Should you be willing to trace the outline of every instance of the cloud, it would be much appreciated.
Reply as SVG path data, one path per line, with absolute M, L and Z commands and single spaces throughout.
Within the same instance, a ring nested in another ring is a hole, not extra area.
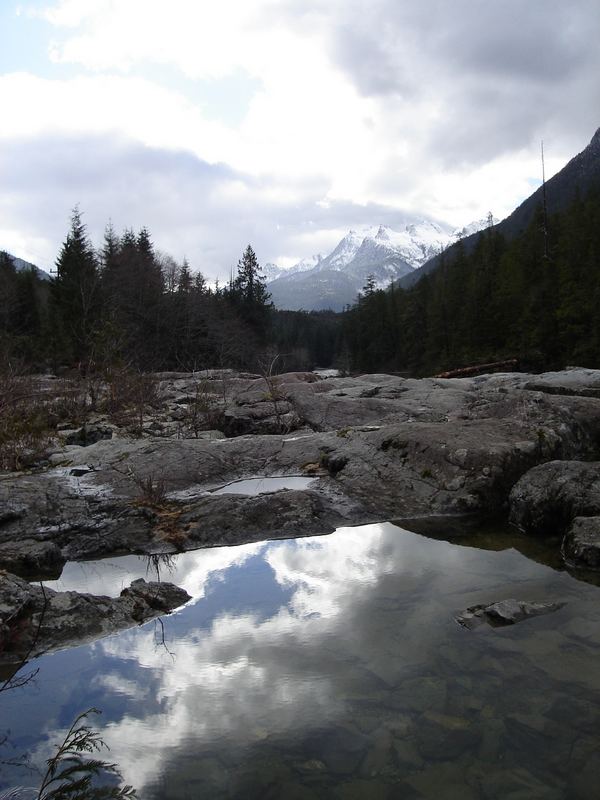
M 356 0 L 274 0 L 174 1 L 38 0 L 36 15 L 48 25 L 48 67 L 44 74 L 8 73 L 0 77 L 0 107 L 6 110 L 0 135 L 5 152 L 20 154 L 22 171 L 9 169 L 11 184 L 6 183 L 0 245 L 52 261 L 70 208 L 79 199 L 95 234 L 110 215 L 118 226 L 147 224 L 162 248 L 181 258 L 184 253 L 209 275 L 226 278 L 244 246 L 252 241 L 263 261 L 289 262 L 333 246 L 348 227 L 425 215 L 460 226 L 491 211 L 504 217 L 529 193 L 531 181 L 539 176 L 539 141 L 546 140 L 548 176 L 586 144 L 598 124 L 600 55 L 593 29 L 598 26 L 595 0 L 579 0 L 567 5 L 557 0 L 508 0 L 504 3 L 376 0 L 367 7 Z
M 213 603 L 214 617 L 208 627 L 201 625 L 202 601 L 164 622 L 173 659 L 157 646 L 151 626 L 104 640 L 95 646 L 108 677 L 103 682 L 110 708 L 110 693 L 133 699 L 101 733 L 122 767 L 126 780 L 151 797 L 154 781 L 176 775 L 178 761 L 192 757 L 195 763 L 218 742 L 224 759 L 231 748 L 239 754 L 230 779 L 239 779 L 244 759 L 252 759 L 253 748 L 263 742 L 296 752 L 317 732 L 347 724 L 353 698 L 362 709 L 362 702 L 385 702 L 385 689 L 397 685 L 399 678 L 434 670 L 441 637 L 448 639 L 448 608 L 441 611 L 440 598 L 460 585 L 463 575 L 482 568 L 493 571 L 488 554 L 422 538 L 388 523 L 341 529 L 329 536 L 258 545 L 262 561 L 271 567 L 271 588 L 263 574 L 260 596 L 270 598 L 285 589 L 284 598 L 267 618 L 240 608 L 237 614 L 222 611 Z M 226 561 L 243 564 L 235 548 L 224 548 L 219 564 L 205 550 L 185 556 L 197 562 L 196 573 L 207 575 L 206 563 L 219 572 L 226 597 L 235 597 L 240 573 L 230 570 Z M 504 555 L 493 557 L 502 570 Z M 147 695 L 151 685 L 154 698 Z M 390 605 L 390 595 L 398 605 Z
M 363 6 L 356 2 L 329 8 L 324 22 L 329 28 L 332 54 L 362 93 L 395 102 L 395 97 L 410 98 L 416 107 L 427 96 L 437 108 L 437 121 L 428 131 L 425 144 L 427 152 L 446 166 L 459 162 L 476 166 L 504 154 L 538 142 L 544 134 L 568 141 L 572 147 L 581 146 L 598 125 L 600 55 L 596 43 L 600 26 L 595 0 L 580 0 L 568 5 L 558 0 L 507 1 L 502 3 L 479 3 L 468 0 L 449 3 L 432 0 L 419 4 L 389 0 L 375 0 L 365 15 Z M 336 24 L 335 14 L 343 13 L 345 24 Z
M 392 225 L 412 218 L 411 214 L 381 205 L 361 205 L 345 202 L 318 205 L 313 198 L 322 196 L 327 184 L 309 179 L 304 183 L 279 183 L 238 172 L 225 165 L 207 163 L 191 153 L 148 147 L 116 135 L 69 137 L 59 134 L 7 141 L 0 151 L 0 178 L 3 188 L 0 205 L 5 247 L 39 262 L 42 267 L 50 267 L 66 234 L 71 208 L 79 204 L 93 242 L 99 247 L 106 224 L 111 219 L 116 230 L 148 226 L 156 246 L 182 261 L 184 256 L 207 276 L 227 278 L 248 241 L 252 243 L 262 262 L 282 260 L 287 253 L 298 259 L 306 253 L 333 247 L 348 226 L 365 224 L 373 218 Z M 11 231 L 19 231 L 19 237 L 11 238 Z

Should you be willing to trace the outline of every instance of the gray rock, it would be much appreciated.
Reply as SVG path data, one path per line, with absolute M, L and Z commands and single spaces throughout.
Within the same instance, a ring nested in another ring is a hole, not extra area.
M 269 383 L 262 378 L 218 372 L 163 378 L 160 388 L 165 416 L 173 398 L 194 397 L 199 387 L 218 402 L 218 414 L 230 420 L 230 429 L 269 431 L 219 440 L 222 432 L 181 439 L 167 433 L 135 439 L 117 437 L 84 447 L 70 446 L 50 458 L 54 468 L 39 474 L 5 476 L 0 485 L 0 545 L 13 544 L 26 554 L 32 541 L 50 543 L 60 549 L 62 558 L 75 559 L 129 552 L 161 552 L 327 532 L 340 525 L 392 519 L 477 512 L 490 513 L 502 509 L 514 484 L 535 465 L 558 457 L 589 458 L 600 439 L 600 401 L 589 397 L 556 395 L 522 388 L 534 377 L 516 374 L 481 376 L 471 379 L 406 379 L 395 376 L 375 375 L 319 380 L 300 374 L 276 376 L 275 400 L 267 398 Z M 303 492 L 282 491 L 267 497 L 212 497 L 207 493 L 217 486 L 245 477 L 319 474 L 318 484 Z M 599 381 L 600 371 L 576 372 L 580 387 Z M 282 425 L 289 429 L 301 424 L 300 430 L 280 433 Z
M 419 752 L 425 759 L 445 761 L 457 759 L 465 750 L 473 750 L 478 744 L 481 738 L 481 732 L 478 727 L 467 720 L 459 717 L 454 717 L 432 711 L 426 711 L 421 717 L 416 728 L 416 742 Z
M 39 541 L 32 539 L 23 539 L 18 542 L 7 542 L 0 544 L 0 568 L 21 575 L 40 577 L 59 577 L 65 561 L 60 549 L 55 543 L 47 541 Z
M 97 424 L 87 424 L 65 437 L 65 444 L 70 445 L 76 445 L 86 447 L 102 440 L 111 439 L 113 435 L 113 429 L 105 425 Z
M 541 535 L 564 534 L 575 517 L 600 515 L 600 462 L 566 461 L 552 461 L 535 467 L 524 474 L 512 489 L 509 499 L 510 509 L 510 521 L 525 532 Z
M 563 607 L 566 603 L 545 603 L 531 602 L 512 599 L 509 599 L 488 604 L 481 604 L 470 607 L 456 617 L 456 621 L 464 627 L 472 629 L 486 623 L 493 627 L 511 625 L 529 618 L 542 615 L 556 611 Z
M 142 579 L 135 581 L 117 599 L 74 592 L 58 592 L 30 584 L 16 576 L 4 573 L 0 577 L 0 664 L 15 664 L 23 659 L 68 646 L 83 643 L 148 620 L 172 610 L 188 601 L 190 597 L 184 590 L 167 583 L 146 582 Z
M 573 565 L 593 569 L 600 569 L 600 516 L 576 517 L 571 524 L 564 538 L 562 548 L 564 557 L 567 562 Z
M 221 372 L 199 376 L 191 374 L 165 377 L 159 388 L 165 408 L 154 411 L 151 422 L 162 427 L 160 437 L 104 439 L 102 419 L 86 427 L 85 447 L 69 445 L 50 459 L 55 467 L 42 474 L 7 475 L 0 483 L 0 566 L 21 574 L 43 574 L 59 568 L 62 561 L 128 552 L 157 553 L 258 540 L 325 533 L 345 524 L 476 511 L 487 513 L 503 508 L 512 485 L 539 463 L 558 458 L 590 458 L 600 439 L 600 403 L 583 390 L 599 382 L 600 371 L 573 371 L 534 378 L 553 387 L 563 378 L 577 387 L 577 393 L 562 394 L 527 387 L 534 376 L 495 375 L 459 380 L 409 380 L 394 376 L 376 375 L 320 380 L 300 374 L 278 376 L 273 384 L 260 377 Z M 266 496 L 210 495 L 210 489 L 241 477 L 317 474 L 321 479 L 305 491 L 283 490 Z M 175 401 L 197 397 L 200 391 L 211 414 L 199 422 L 213 432 L 189 433 L 165 419 Z M 591 512 L 597 470 L 588 463 L 575 467 L 575 480 L 563 481 L 575 499 L 569 507 L 578 517 Z M 158 611 L 134 587 L 119 602 L 129 604 L 126 611 L 104 605 L 113 627 Z M 545 523 L 548 477 L 545 472 L 539 480 L 538 505 L 523 501 Z M 76 632 L 74 624 L 62 641 L 77 641 L 77 637 L 102 635 L 105 629 L 97 619 Z M 79 600 L 53 600 L 53 608 L 72 620 Z M 218 419 L 229 434 L 254 433 L 227 439 L 213 428 Z M 518 488 L 511 498 L 525 498 L 526 492 Z M 95 425 L 99 441 L 88 444 Z M 566 467 L 547 465 L 559 473 Z M 5 639 L 8 622 L 2 622 Z

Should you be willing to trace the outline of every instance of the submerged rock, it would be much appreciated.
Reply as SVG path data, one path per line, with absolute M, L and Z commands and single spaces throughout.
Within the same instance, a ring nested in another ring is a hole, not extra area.
M 512 599 L 509 599 L 488 604 L 481 604 L 470 607 L 456 617 L 456 621 L 464 627 L 472 629 L 486 623 L 493 627 L 511 625 L 532 617 L 543 615 L 556 611 L 563 607 L 566 603 L 545 603 L 531 602 Z

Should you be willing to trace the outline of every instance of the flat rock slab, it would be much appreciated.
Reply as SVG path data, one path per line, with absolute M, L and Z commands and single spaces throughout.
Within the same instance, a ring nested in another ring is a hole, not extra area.
M 456 617 L 456 621 L 461 625 L 470 629 L 474 629 L 484 624 L 494 627 L 500 627 L 515 624 L 529 618 L 547 614 L 558 610 L 563 607 L 566 603 L 538 603 L 512 599 L 508 599 L 488 604 L 481 604 L 470 607 Z
M 560 395 L 524 388 L 534 378 L 552 385 L 563 378 L 579 387 L 594 386 L 600 379 L 600 371 L 572 370 L 540 376 L 500 374 L 463 379 L 408 379 L 384 374 L 320 380 L 309 374 L 295 373 L 276 377 L 276 402 L 266 400 L 266 382 L 261 378 L 224 373 L 162 377 L 161 394 L 177 402 L 195 397 L 199 387 L 219 399 L 222 414 L 230 412 L 237 419 L 263 419 L 270 430 L 283 410 L 289 408 L 303 426 L 301 432 L 241 436 L 225 439 L 145 437 L 131 440 L 120 435 L 85 446 L 66 446 L 51 456 L 52 467 L 44 473 L 0 476 L 0 567 L 30 575 L 35 564 L 52 571 L 52 559 L 74 560 L 128 552 L 150 553 L 328 532 L 336 526 L 435 514 L 494 513 L 505 506 L 511 487 L 532 467 L 555 458 L 588 458 L 595 454 L 600 438 L 600 400 L 579 395 Z M 304 491 L 283 491 L 263 497 L 216 497 L 209 493 L 226 483 L 244 478 L 318 474 L 319 482 Z

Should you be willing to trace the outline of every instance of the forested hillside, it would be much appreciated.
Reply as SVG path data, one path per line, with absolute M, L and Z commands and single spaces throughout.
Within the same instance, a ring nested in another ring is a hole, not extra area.
M 492 226 L 480 236 L 475 248 L 469 253 L 455 245 L 451 257 L 444 255 L 434 273 L 425 276 L 411 289 L 394 288 L 384 292 L 367 288 L 355 307 L 345 314 L 344 329 L 352 369 L 360 371 L 391 370 L 427 374 L 472 363 L 518 358 L 528 368 L 550 368 L 573 364 L 597 367 L 600 362 L 600 188 L 596 187 L 584 197 L 577 196 L 565 210 L 550 216 L 545 227 L 541 206 L 524 232 L 509 242 Z

